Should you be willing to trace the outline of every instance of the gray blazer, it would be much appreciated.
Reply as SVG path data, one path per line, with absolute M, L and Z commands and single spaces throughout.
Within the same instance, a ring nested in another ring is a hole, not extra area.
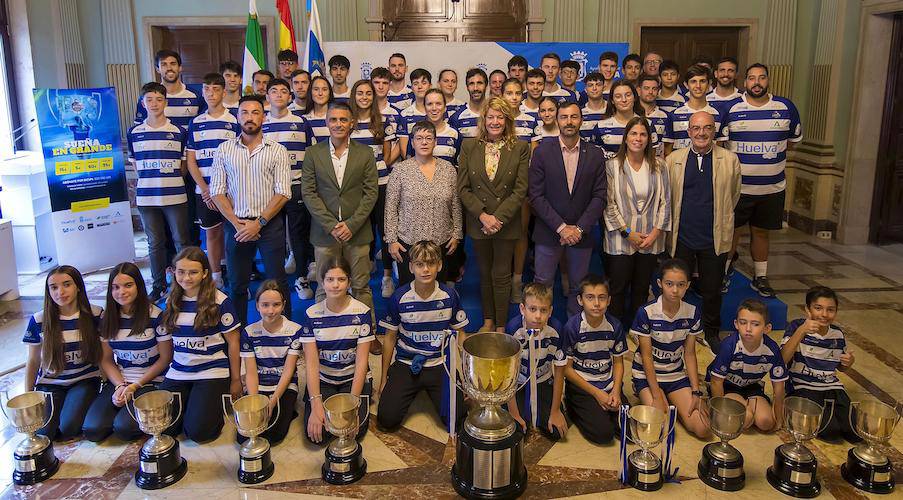
M 475 139 L 465 139 L 462 144 L 459 160 L 458 177 L 459 197 L 465 209 L 466 234 L 475 239 L 519 239 L 522 233 L 521 222 L 521 212 L 528 189 L 528 173 L 530 145 L 522 141 L 517 141 L 512 149 L 502 148 L 499 164 L 494 180 L 490 181 L 486 173 L 485 160 L 485 145 Z M 499 232 L 493 235 L 486 235 L 481 231 L 482 225 L 478 217 L 483 212 L 496 216 L 503 225 Z

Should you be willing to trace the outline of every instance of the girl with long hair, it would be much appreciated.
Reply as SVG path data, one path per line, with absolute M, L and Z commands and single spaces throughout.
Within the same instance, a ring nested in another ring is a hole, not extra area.
M 595 143 L 604 149 L 607 158 L 613 157 L 621 146 L 626 124 L 635 116 L 645 116 L 645 111 L 640 100 L 636 89 L 632 84 L 622 80 L 617 80 L 612 84 L 605 110 L 597 127 Z M 658 139 L 654 136 L 651 140 L 654 144 Z
M 538 112 L 539 122 L 539 126 L 536 133 L 540 141 L 549 138 L 557 140 L 559 133 L 557 121 L 557 114 L 559 107 L 559 102 L 555 97 L 547 96 L 541 99 Z
M 32 315 L 22 341 L 28 345 L 28 354 L 26 362 L 25 391 L 37 390 L 51 393 L 53 400 L 53 412 L 47 425 L 37 432 L 52 439 L 75 437 L 81 433 L 85 417 L 99 390 L 100 372 L 97 365 L 101 357 L 101 348 L 98 332 L 98 326 L 103 308 L 89 304 L 82 274 L 73 266 L 63 265 L 50 271 L 46 277 L 43 309 Z
M 309 104 L 308 108 L 304 110 L 303 118 L 307 121 L 309 129 L 309 136 L 312 137 L 311 145 L 327 140 L 329 137 L 329 133 L 326 122 L 326 114 L 328 105 L 334 100 L 332 86 L 328 79 L 319 74 L 311 79 L 308 98 Z

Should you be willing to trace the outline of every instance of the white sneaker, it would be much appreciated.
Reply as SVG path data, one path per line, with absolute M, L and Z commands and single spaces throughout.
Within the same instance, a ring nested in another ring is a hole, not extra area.
M 295 282 L 295 290 L 300 300 L 309 300 L 314 297 L 314 293 L 311 288 L 308 280 L 303 277 L 298 277 Z
M 395 285 L 393 279 L 389 276 L 384 276 L 382 279 L 382 287 L 381 294 L 383 298 L 387 298 L 391 297 L 395 290 Z
M 311 262 L 308 266 L 307 276 L 306 276 L 308 281 L 313 282 L 317 280 L 316 271 L 316 264 L 315 262 Z
M 284 270 L 286 274 L 293 274 L 296 269 L 296 264 L 293 252 L 290 252 L 284 264 Z

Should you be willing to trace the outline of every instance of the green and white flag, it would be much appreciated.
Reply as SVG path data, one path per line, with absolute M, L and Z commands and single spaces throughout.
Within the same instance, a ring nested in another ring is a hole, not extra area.
M 255 72 L 266 68 L 266 61 L 262 36 L 256 5 L 256 0 L 249 0 L 249 12 L 246 30 L 242 80 L 243 84 L 243 95 L 253 94 L 253 75 Z

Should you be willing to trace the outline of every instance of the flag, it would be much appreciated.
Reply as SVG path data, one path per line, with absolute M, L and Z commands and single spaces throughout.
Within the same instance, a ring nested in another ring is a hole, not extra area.
M 266 68 L 266 64 L 264 48 L 256 5 L 256 0 L 249 0 L 249 12 L 246 31 L 245 42 L 245 49 L 243 61 L 243 73 L 242 77 L 244 93 L 246 95 L 253 93 L 253 73 Z
M 308 20 L 308 28 L 305 46 L 305 51 L 303 59 L 303 67 L 313 75 L 317 74 L 324 75 L 325 59 L 321 44 L 323 40 L 316 0 L 308 0 L 307 8 Z
M 280 18 L 278 47 L 280 51 L 287 49 L 297 52 L 294 28 L 289 4 L 288 0 L 277 0 L 277 10 Z

